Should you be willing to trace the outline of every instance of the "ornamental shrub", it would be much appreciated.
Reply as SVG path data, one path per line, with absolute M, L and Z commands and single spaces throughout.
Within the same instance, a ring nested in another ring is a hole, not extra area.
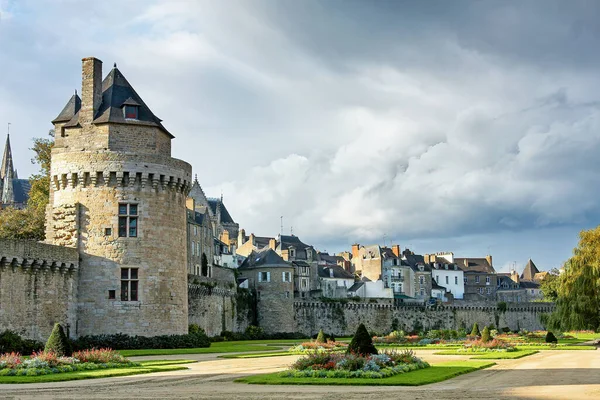
M 471 336 L 481 336 L 481 334 L 477 323 L 476 321 L 473 325 L 472 331 L 471 332 Z
M 365 326 L 361 323 L 352 339 L 350 344 L 348 347 L 347 353 L 354 353 L 362 355 L 374 354 L 378 354 L 377 350 L 373 344 L 372 339 L 367 330 Z
M 321 328 L 318 334 L 316 339 L 316 343 L 326 343 L 326 340 L 325 335 L 322 329 Z
M 24 355 L 28 355 L 34 352 L 39 351 L 44 348 L 44 343 L 33 340 L 21 338 L 18 334 L 10 330 L 6 330 L 0 333 L 0 354 L 5 353 L 9 353 L 16 352 Z
M 489 342 L 491 338 L 489 328 L 486 326 L 483 330 L 481 337 L 481 341 L 485 343 Z
M 555 335 L 550 331 L 548 331 L 545 337 L 545 342 L 548 343 L 552 343 L 556 344 L 558 341 Z
M 58 357 L 66 356 L 70 356 L 72 352 L 71 345 L 67 337 L 66 336 L 62 326 L 58 323 L 56 323 L 46 344 L 43 352 L 54 353 Z

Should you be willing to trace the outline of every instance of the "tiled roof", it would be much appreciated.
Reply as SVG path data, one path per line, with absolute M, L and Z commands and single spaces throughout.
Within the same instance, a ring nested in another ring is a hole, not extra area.
M 457 265 L 465 272 L 493 273 L 495 273 L 494 269 L 489 263 L 486 258 L 455 258 L 454 260 Z
M 529 260 L 523 271 L 523 272 L 520 277 L 521 280 L 532 281 L 533 281 L 536 274 L 540 272 L 535 265 L 531 259 L 529 259 Z

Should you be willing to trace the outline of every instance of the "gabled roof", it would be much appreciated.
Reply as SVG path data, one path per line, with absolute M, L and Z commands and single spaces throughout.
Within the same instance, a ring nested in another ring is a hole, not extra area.
M 296 249 L 305 249 L 313 246 L 310 246 L 302 242 L 301 241 L 297 236 L 293 235 L 280 235 L 279 240 L 281 247 L 282 250 L 285 250 L 291 248 L 289 247 L 293 247 Z
M 426 272 L 431 272 L 431 268 L 427 262 L 426 264 L 423 255 L 408 254 L 404 256 L 406 259 L 407 264 L 415 271 L 419 271 L 419 265 L 423 265 L 423 271 Z
M 531 259 L 529 259 L 529 260 L 523 271 L 523 272 L 520 277 L 521 280 L 532 281 L 533 281 L 536 274 L 540 272 L 535 265 Z
M 220 199 L 216 198 L 207 198 L 208 204 L 210 208 L 213 215 L 217 216 L 217 207 L 220 206 L 220 213 L 221 217 L 219 222 L 224 223 L 235 223 L 224 204 Z
M 335 255 L 330 255 L 327 253 L 319 252 L 318 254 L 318 258 L 320 261 L 324 261 L 327 263 L 332 264 L 343 263 L 346 261 L 343 257 Z
M 400 258 L 394 254 L 391 248 L 386 247 L 382 247 L 381 249 L 381 253 L 383 258 L 391 258 L 389 259 Z
M 287 267 L 292 268 L 291 264 L 283 260 L 276 252 L 269 248 L 258 251 L 252 251 L 250 254 L 239 267 L 238 270 L 244 270 L 258 268 L 276 268 Z
M 465 272 L 490 273 L 495 273 L 493 266 L 491 266 L 486 258 L 455 258 L 454 260 L 457 265 L 461 269 Z
M 51 123 L 67 122 L 71 120 L 79 111 L 81 107 L 81 100 L 76 91 L 75 94 L 72 96 L 63 109 L 59 114 Z
M 354 276 L 338 265 L 334 265 L 330 264 L 325 266 L 318 266 L 318 276 L 322 278 L 326 278 L 349 279 L 354 279 Z M 331 276 L 331 271 L 333 271 L 333 276 Z
M 93 121 L 94 124 L 109 123 L 116 123 L 157 127 L 172 138 L 175 137 L 161 124 L 162 120 L 155 116 L 119 70 L 116 65 L 102 82 L 102 101 Z M 124 105 L 138 105 L 138 115 L 137 119 L 126 119 L 122 109 Z M 78 116 L 78 112 L 63 126 L 68 127 L 74 127 L 79 125 Z

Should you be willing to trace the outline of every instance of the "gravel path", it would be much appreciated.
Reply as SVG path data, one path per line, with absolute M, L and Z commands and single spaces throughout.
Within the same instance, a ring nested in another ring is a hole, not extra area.
M 0 399 L 120 399 L 124 398 L 151 399 L 179 398 L 184 399 L 306 399 L 374 399 L 378 400 L 397 399 L 435 400 L 450 399 L 600 399 L 600 351 L 546 351 L 517 360 L 498 360 L 496 366 L 439 383 L 420 387 L 282 386 L 251 385 L 232 383 L 233 378 L 252 374 L 273 372 L 282 370 L 298 356 L 288 356 L 251 359 L 219 359 L 214 355 L 179 355 L 173 358 L 197 359 L 202 362 L 191 364 L 189 370 L 82 381 L 0 386 Z M 418 355 L 432 363 L 450 360 L 468 359 L 462 356 L 435 356 L 432 351 L 417 351 Z M 166 356 L 155 356 L 142 359 L 159 359 L 172 358 Z

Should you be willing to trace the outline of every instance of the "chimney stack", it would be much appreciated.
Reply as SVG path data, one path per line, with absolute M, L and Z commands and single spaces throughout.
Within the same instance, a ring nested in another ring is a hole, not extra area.
M 492 266 L 493 268 L 492 260 L 492 256 L 490 255 L 486 255 L 486 257 L 485 257 L 487 261 L 491 268 Z
M 82 59 L 82 91 L 81 108 L 79 112 L 79 122 L 83 128 L 90 127 L 102 101 L 102 61 L 93 57 L 90 57 Z
M 400 246 L 396 244 L 392 246 L 392 250 L 393 254 L 397 257 L 400 257 Z
M 273 250 L 276 250 L 276 242 L 275 238 L 270 238 L 269 241 L 269 248 Z
M 242 229 L 238 232 L 238 247 L 241 247 L 245 242 L 245 231 L 246 230 Z
M 359 246 L 361 246 L 357 243 L 352 245 L 352 258 L 357 258 L 358 256 L 359 250 Z

